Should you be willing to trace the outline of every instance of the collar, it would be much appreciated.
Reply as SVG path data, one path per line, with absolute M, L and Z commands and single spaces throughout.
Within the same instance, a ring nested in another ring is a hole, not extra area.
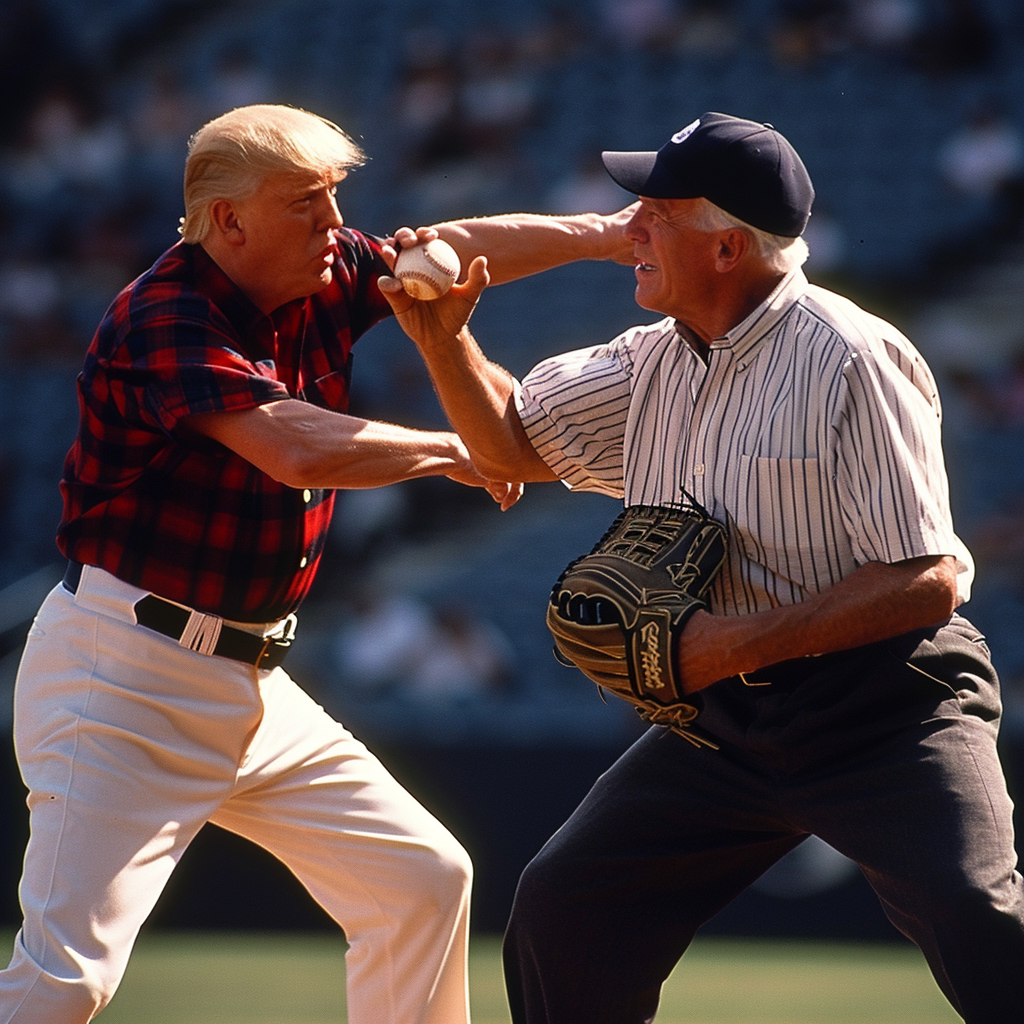
M 269 315 L 262 312 L 212 258 L 201 245 L 180 243 L 191 255 L 196 288 L 212 301 L 234 330 L 238 337 L 244 341 L 258 340 L 271 345 L 275 332 L 284 326 L 293 324 L 299 317 L 307 299 L 299 298 L 276 309 Z
M 784 319 L 792 307 L 806 292 L 808 282 L 802 268 L 796 268 L 783 278 L 769 296 L 742 321 L 723 336 L 713 339 L 710 346 L 711 350 L 729 349 L 738 357 L 749 352 Z M 685 339 L 688 334 L 686 328 L 677 322 L 677 330 Z

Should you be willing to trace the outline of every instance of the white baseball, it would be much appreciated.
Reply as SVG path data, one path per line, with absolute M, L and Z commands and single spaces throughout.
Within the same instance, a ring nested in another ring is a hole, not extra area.
M 398 253 L 393 275 L 400 280 L 405 291 L 416 299 L 434 300 L 446 293 L 458 277 L 461 267 L 458 255 L 448 243 L 438 238 L 426 243 L 403 249 Z

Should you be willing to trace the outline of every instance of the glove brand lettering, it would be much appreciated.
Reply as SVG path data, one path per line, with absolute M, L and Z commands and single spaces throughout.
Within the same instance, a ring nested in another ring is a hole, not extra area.
M 640 653 L 641 669 L 643 673 L 645 689 L 657 689 L 662 686 L 663 672 L 660 655 L 660 634 L 659 625 L 655 620 L 644 625 L 641 630 L 641 648 Z
M 676 587 L 689 592 L 693 589 L 693 585 L 701 582 L 701 566 L 689 560 L 684 563 L 676 563 L 666 566 L 666 571 Z

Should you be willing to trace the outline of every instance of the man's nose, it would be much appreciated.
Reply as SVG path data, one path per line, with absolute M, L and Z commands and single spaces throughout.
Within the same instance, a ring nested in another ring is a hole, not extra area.
M 624 230 L 626 237 L 632 241 L 643 241 L 646 237 L 646 231 L 640 221 L 640 214 L 638 210 L 627 223 Z
M 333 196 L 329 198 L 325 213 L 325 228 L 339 228 L 343 226 L 344 222 L 342 215 Z

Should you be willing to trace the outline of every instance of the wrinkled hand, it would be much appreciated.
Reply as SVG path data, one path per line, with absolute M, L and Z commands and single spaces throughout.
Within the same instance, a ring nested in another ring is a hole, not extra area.
M 678 666 L 684 690 L 688 694 L 696 693 L 718 681 L 745 672 L 751 672 L 765 664 L 764 659 L 751 661 L 751 656 L 739 654 L 744 648 L 744 627 L 754 616 L 720 616 L 701 610 L 691 616 L 679 638 L 678 647 Z
M 378 279 L 379 288 L 391 306 L 400 325 L 408 336 L 418 345 L 442 342 L 455 337 L 468 323 L 480 296 L 490 280 L 485 256 L 478 256 L 463 270 L 464 282 L 455 284 L 445 295 L 433 300 L 417 300 L 408 294 L 396 278 L 383 276 Z M 385 244 L 382 251 L 386 264 L 393 270 L 399 249 L 429 241 L 439 236 L 434 228 L 401 228 Z
M 634 215 L 639 207 L 639 202 L 635 202 L 621 210 L 604 217 L 609 229 L 609 234 L 612 245 L 612 250 L 608 258 L 615 262 L 630 266 L 635 265 L 634 247 L 632 239 L 627 236 L 626 230 Z

